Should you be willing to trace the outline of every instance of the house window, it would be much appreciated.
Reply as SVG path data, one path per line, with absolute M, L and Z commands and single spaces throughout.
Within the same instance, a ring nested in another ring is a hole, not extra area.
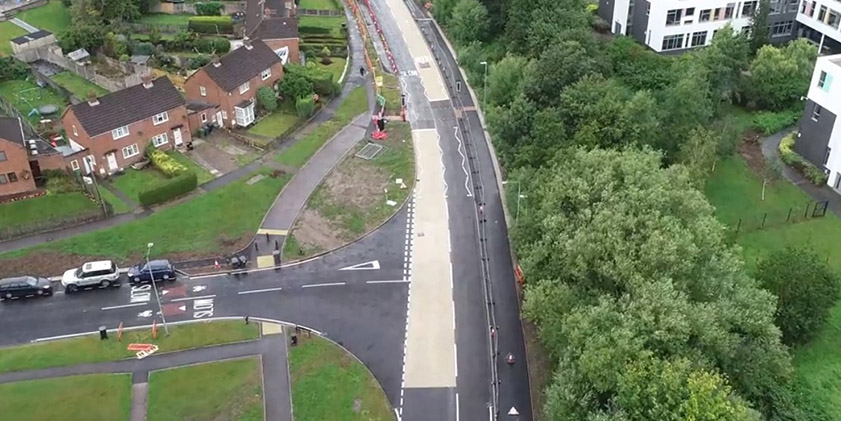
M 72 131 L 74 135 L 74 136 L 78 136 L 78 134 L 77 129 L 75 125 L 72 125 Z
M 78 160 L 72 160 L 70 163 L 71 169 L 74 171 L 79 171 L 80 167 L 77 161 Z
M 202 123 L 206 123 L 207 122 L 207 118 L 206 113 L 202 113 L 201 112 L 200 117 Z
M 662 43 L 662 50 L 664 51 L 678 49 L 683 47 L 684 34 L 675 35 L 665 36 Z
M 682 10 L 680 9 L 672 9 L 674 10 L 669 10 L 667 13 L 666 25 L 678 25 L 680 24 L 680 20 L 682 16 Z
M 126 159 L 130 158 L 139 154 L 139 150 L 137 144 L 134 144 L 127 146 L 122 149 L 122 153 L 125 160 Z
M 820 74 L 819 79 L 817 84 L 818 88 L 824 88 L 828 74 L 824 71 L 821 71 Z
M 695 47 L 696 46 L 701 46 L 705 45 L 708 32 L 706 31 L 702 31 L 698 32 L 692 33 L 691 46 Z
M 268 68 L 261 73 L 261 80 L 267 80 L 270 76 L 271 78 L 271 68 Z M 247 91 L 247 88 L 246 89 Z
M 811 117 L 813 121 L 817 121 L 819 120 L 822 109 L 821 105 L 815 104 L 813 111 L 812 117 Z
M 693 16 L 695 12 L 695 8 L 687 8 L 685 12 L 685 16 Z
M 782 22 L 777 22 L 771 25 L 770 32 L 770 37 L 777 37 L 790 35 L 792 31 L 793 25 L 793 21 L 786 21 Z
M 707 9 L 705 10 L 701 10 L 699 14 L 699 22 L 705 22 L 710 21 L 711 13 L 711 9 Z
M 168 143 L 168 137 L 167 133 L 164 133 L 157 135 L 152 138 L 153 145 L 156 147 L 159 147 L 167 143 Z
M 15 172 L 10 172 L 6 174 L 6 178 L 7 177 L 9 182 L 12 183 L 19 181 Z
M 756 2 L 754 1 L 748 1 L 743 4 L 741 16 L 744 17 L 752 16 L 754 12 L 756 4 Z
M 830 9 L 829 14 L 828 20 L 827 21 L 827 25 L 831 26 L 836 29 L 838 29 L 839 25 L 839 13 L 834 10 Z
M 824 165 L 827 164 L 830 157 L 831 152 L 831 148 L 827 148 L 825 155 L 824 163 L 823 163 Z
M 239 86 L 239 92 L 240 94 L 244 93 L 248 91 L 250 87 L 249 84 L 248 80 L 247 82 L 246 82 Z
M 153 121 L 154 125 L 158 125 L 168 121 L 168 116 L 167 112 L 163 112 L 163 113 L 158 114 L 153 117 Z
M 817 19 L 822 22 L 823 22 L 828 10 L 826 6 L 821 6 L 819 11 Z
M 225 110 L 222 111 L 222 116 L 223 120 L 227 120 L 227 111 Z
M 200 86 L 200 95 L 204 97 L 207 94 L 206 89 L 204 86 Z
M 125 137 L 129 135 L 129 131 L 128 126 L 123 126 L 112 130 L 112 136 L 114 140 L 116 140 Z
M 6 184 L 8 181 L 5 174 L 0 174 L 0 184 Z
M 0 151 L 0 162 L 6 161 L 7 159 L 6 153 L 4 151 Z
M 733 15 L 736 4 L 734 3 L 728 3 L 725 9 L 725 14 L 724 19 L 729 19 L 733 18 Z

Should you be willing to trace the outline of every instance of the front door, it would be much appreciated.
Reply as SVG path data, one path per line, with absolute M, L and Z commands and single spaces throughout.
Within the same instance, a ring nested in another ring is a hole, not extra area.
M 183 142 L 182 139 L 181 128 L 177 128 L 173 130 L 173 135 L 175 148 L 181 146 Z
M 224 127 L 223 116 L 221 111 L 218 111 L 216 114 L 216 121 L 219 127 Z
M 116 156 L 114 152 L 112 152 L 106 155 L 106 156 L 109 168 L 109 172 L 114 172 L 118 170 L 118 166 Z

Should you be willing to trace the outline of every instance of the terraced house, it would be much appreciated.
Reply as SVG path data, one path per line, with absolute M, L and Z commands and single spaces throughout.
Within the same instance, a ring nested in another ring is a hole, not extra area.
M 147 76 L 143 83 L 68 107 L 62 116 L 62 123 L 68 139 L 88 150 L 83 160 L 85 174 L 93 171 L 101 175 L 111 174 L 143 159 L 145 147 L 151 143 L 154 147 L 166 149 L 179 146 L 192 140 L 187 118 L 186 101 L 166 76 L 153 80 Z

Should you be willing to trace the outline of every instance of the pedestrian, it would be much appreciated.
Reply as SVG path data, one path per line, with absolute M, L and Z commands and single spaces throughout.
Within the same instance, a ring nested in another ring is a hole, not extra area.
M 364 77 L 365 71 L 365 70 L 364 66 L 360 66 L 359 70 L 360 74 L 360 76 Z

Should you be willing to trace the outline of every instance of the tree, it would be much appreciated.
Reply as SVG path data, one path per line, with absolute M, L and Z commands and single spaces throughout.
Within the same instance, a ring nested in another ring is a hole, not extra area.
M 629 37 L 618 37 L 612 41 L 606 50 L 606 56 L 610 64 L 615 77 L 619 79 L 631 89 L 635 90 L 646 89 L 653 91 L 660 91 L 673 82 L 674 74 L 672 67 L 672 58 L 660 55 L 641 45 Z
M 777 111 L 785 109 L 796 103 L 800 97 L 807 93 L 815 60 L 817 56 L 817 49 L 805 39 L 798 39 L 781 48 L 769 45 L 762 47 L 750 65 L 750 76 L 748 80 L 747 91 L 749 97 L 758 107 Z
M 511 50 L 531 57 L 537 57 L 556 40 L 562 37 L 565 32 L 583 29 L 589 30 L 589 16 L 582 0 L 511 0 L 508 9 L 508 20 L 506 24 L 506 37 L 509 41 Z
M 754 54 L 767 44 L 769 39 L 769 28 L 770 0 L 758 0 L 758 3 L 754 10 L 751 20 L 751 26 L 749 42 L 750 52 Z
M 94 25 L 74 25 L 59 34 L 58 41 L 61 48 L 65 51 L 73 51 L 80 48 L 84 48 L 90 52 L 102 45 L 104 41 L 104 35 L 102 27 Z
M 478 0 L 458 0 L 453 9 L 452 15 L 449 21 L 448 26 L 450 33 L 457 41 L 464 42 L 468 42 L 476 40 L 481 41 L 485 39 L 487 35 L 489 26 L 489 19 L 488 12 L 484 5 Z
M 782 167 L 780 161 L 776 159 L 772 159 L 765 162 L 762 171 L 763 181 L 761 195 L 761 200 L 764 201 L 765 199 L 765 194 L 767 185 L 773 181 L 779 178 L 782 171 Z
M 813 338 L 826 322 L 830 311 L 839 297 L 838 276 L 813 251 L 789 247 L 775 251 L 760 262 L 756 276 L 762 286 L 777 296 L 778 302 L 776 321 L 783 333 L 783 341 L 790 345 L 802 344 Z
M 500 61 L 491 65 L 488 73 L 487 88 L 487 100 L 489 106 L 505 106 L 512 102 L 523 91 L 524 83 L 528 79 L 533 71 L 533 63 L 524 57 L 508 54 Z
M 660 137 L 661 142 L 656 146 L 664 151 L 666 162 L 674 162 L 683 143 L 694 130 L 707 124 L 712 117 L 713 105 L 710 93 L 710 87 L 704 69 L 691 63 L 686 63 L 681 77 L 662 92 L 662 105 L 665 112 L 663 119 L 664 127 L 664 136 Z
M 279 92 L 285 98 L 296 99 L 298 98 L 311 96 L 314 92 L 312 81 L 306 76 L 306 70 L 303 66 L 292 64 L 286 65 L 286 71 L 280 85 Z
M 735 32 L 729 24 L 717 31 L 713 38 L 711 45 L 699 51 L 696 55 L 701 67 L 705 69 L 711 91 L 711 97 L 715 106 L 724 101 L 730 102 L 740 90 L 742 77 L 742 73 L 747 69 L 749 62 L 749 49 L 748 42 L 743 34 Z
M 257 93 L 257 97 L 258 103 L 265 111 L 270 112 L 275 111 L 278 107 L 277 98 L 274 91 L 270 87 L 264 86 L 258 89 Z
M 717 157 L 717 151 L 718 143 L 715 133 L 710 130 L 700 128 L 693 131 L 689 137 L 688 141 L 681 145 L 679 160 L 682 164 L 686 166 L 694 185 L 698 188 L 703 188 L 706 180 L 713 170 Z
M 534 71 L 529 74 L 529 78 L 525 84 L 528 96 L 538 104 L 544 106 L 558 105 L 562 90 L 568 86 L 573 84 L 586 75 L 598 75 L 600 71 L 598 64 L 592 54 L 580 43 L 576 41 L 566 41 L 549 46 L 536 62 Z

